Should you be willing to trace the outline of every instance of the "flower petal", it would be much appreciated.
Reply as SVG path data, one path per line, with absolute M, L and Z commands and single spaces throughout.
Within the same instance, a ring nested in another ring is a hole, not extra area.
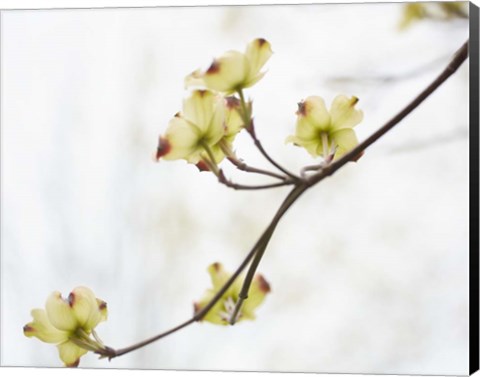
M 231 93 L 241 88 L 248 78 L 249 64 L 245 55 L 237 51 L 228 51 L 222 56 L 214 61 L 210 67 L 205 73 L 203 79 L 206 85 L 210 89 L 215 90 L 220 92 Z
M 330 112 L 332 125 L 331 127 L 332 131 L 347 128 L 352 128 L 362 121 L 363 117 L 363 112 L 354 108 L 356 103 L 358 102 L 358 98 L 353 96 L 349 98 L 343 95 L 338 95 L 332 103 Z
M 213 155 L 215 164 L 219 164 L 225 157 L 225 155 L 221 148 L 220 144 L 218 143 L 210 147 L 211 154 Z M 201 155 L 201 159 L 205 161 L 206 160 L 210 160 L 210 156 L 205 152 L 204 151 Z
M 215 96 L 212 91 L 202 90 L 196 90 L 192 92 L 191 96 L 184 100 L 183 105 L 182 117 L 197 126 L 200 131 L 205 132 L 213 116 L 215 108 Z
M 245 55 L 248 61 L 249 65 L 249 71 L 247 80 L 250 86 L 257 82 L 261 78 L 263 77 L 263 74 L 259 75 L 260 71 L 268 60 L 273 54 L 270 43 L 264 39 L 260 38 L 254 40 L 248 44 L 246 50 Z M 260 76 L 257 80 L 257 76 Z
M 59 330 L 52 325 L 49 320 L 46 313 L 44 309 L 34 309 L 30 312 L 33 318 L 33 321 L 24 326 L 23 330 L 25 335 L 28 337 L 35 337 L 44 342 L 49 343 L 59 343 L 68 340 L 68 332 L 63 331 Z
M 242 118 L 239 113 L 240 109 L 240 101 L 235 97 L 227 97 L 226 100 L 225 123 L 225 137 L 228 142 L 232 142 L 238 132 L 244 127 L 244 123 Z
M 78 346 L 71 341 L 67 341 L 57 346 L 59 353 L 60 358 L 66 366 L 71 367 L 76 367 L 79 365 L 80 357 L 86 354 L 88 351 Z
M 80 326 L 86 331 L 89 332 L 101 321 L 101 313 L 94 293 L 88 287 L 76 287 L 70 294 L 68 300 L 72 308 Z
M 62 298 L 61 293 L 56 291 L 51 294 L 47 300 L 46 305 L 46 311 L 49 322 L 56 328 L 60 330 L 67 331 L 73 331 L 79 326 L 78 321 L 75 315 L 73 310 L 68 302 Z
M 224 137 L 226 129 L 225 128 L 225 104 L 222 97 L 221 101 L 218 97 L 215 102 L 214 107 L 213 115 L 211 118 L 204 136 L 205 142 L 210 146 L 212 146 L 218 142 Z
M 170 120 L 164 139 L 169 143 L 168 152 L 162 155 L 162 158 L 166 160 L 189 159 L 199 157 L 202 150 L 198 144 L 201 137 L 200 131 L 195 126 L 188 122 L 180 116 L 177 116 Z
M 225 131 L 224 126 L 224 117 L 225 103 L 224 99 L 217 96 L 212 91 L 199 90 L 192 92 L 191 96 L 184 101 L 182 116 L 196 131 L 198 128 L 198 139 L 206 143 L 210 146 L 218 142 L 223 136 Z
M 98 308 L 100 312 L 101 317 L 99 322 L 106 321 L 108 317 L 107 304 L 106 302 L 102 300 L 97 298 L 96 300 L 98 305 Z
M 290 136 L 286 138 L 286 142 L 291 142 L 295 145 L 301 147 L 302 147 L 307 150 L 308 153 L 313 157 L 317 157 L 323 154 L 323 147 L 321 138 L 308 140 L 301 139 L 295 136 Z M 317 154 L 317 150 L 319 151 Z
M 201 86 L 205 86 L 204 75 L 200 70 L 196 70 L 189 75 L 185 77 L 184 84 L 186 89 L 193 86 L 196 87 Z
M 226 283 L 230 276 L 224 269 L 222 264 L 217 262 L 212 264 L 208 267 L 208 272 L 210 276 L 213 287 L 213 289 L 215 292 L 217 291 Z
M 318 96 L 308 96 L 307 99 L 300 103 L 297 113 L 298 117 L 298 121 L 309 123 L 311 126 L 319 131 L 328 131 L 331 126 L 331 118 L 326 108 L 324 100 Z M 298 128 L 298 122 L 297 125 Z
M 221 299 L 213 306 L 201 320 L 204 321 L 219 325 L 228 325 L 228 322 L 223 319 L 219 314 L 223 309 L 223 299 Z M 210 289 L 209 288 L 200 301 L 194 304 L 194 310 L 196 314 L 207 305 L 213 298 L 216 292 Z
M 332 133 L 330 135 L 337 147 L 335 154 L 335 159 L 337 159 L 354 148 L 358 145 L 358 141 L 354 130 L 350 128 L 341 129 Z

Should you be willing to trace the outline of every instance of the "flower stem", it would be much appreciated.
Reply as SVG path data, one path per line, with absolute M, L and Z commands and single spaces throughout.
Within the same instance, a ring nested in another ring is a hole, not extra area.
M 244 162 L 233 157 L 228 157 L 228 160 L 238 169 L 242 171 L 248 172 L 255 173 L 268 176 L 279 179 L 284 181 L 290 178 L 288 178 L 288 177 L 265 170 L 249 166 Z
M 239 96 L 242 112 L 241 116 L 245 126 L 248 132 L 252 138 L 254 142 L 254 144 L 260 152 L 272 165 L 285 174 L 289 177 L 297 181 L 302 180 L 294 174 L 289 171 L 276 162 L 266 151 L 263 147 L 260 141 L 256 136 L 254 129 L 254 125 L 253 120 L 247 106 L 244 96 L 243 92 L 241 89 L 237 92 Z

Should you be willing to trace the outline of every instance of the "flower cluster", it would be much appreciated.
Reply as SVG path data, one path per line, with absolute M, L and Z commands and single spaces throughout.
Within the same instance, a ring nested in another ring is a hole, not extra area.
M 24 334 L 28 337 L 35 337 L 44 342 L 56 344 L 58 349 L 60 358 L 66 366 L 73 367 L 78 366 L 81 357 L 89 351 L 100 351 L 106 349 L 96 334 L 94 328 L 101 322 L 107 320 L 107 304 L 102 300 L 98 299 L 90 289 L 85 287 L 76 287 L 65 300 L 57 290 L 49 296 L 46 302 L 45 309 L 34 309 L 30 312 L 34 320 L 23 327 Z M 94 340 L 89 336 L 93 334 Z
M 272 55 L 270 43 L 260 38 L 249 43 L 244 53 L 236 51 L 229 51 L 213 61 L 208 69 L 194 71 L 184 79 L 187 88 L 196 88 L 183 103 L 182 111 L 178 112 L 169 123 L 165 134 L 159 137 L 156 159 L 173 160 L 182 159 L 197 166 L 201 170 L 209 170 L 222 177 L 218 165 L 225 157 L 237 160 L 232 146 L 236 136 L 244 127 L 253 134 L 252 109 L 252 102 L 244 99 L 242 90 L 256 84 L 266 73 L 261 70 Z M 296 134 L 286 140 L 304 148 L 314 157 L 322 156 L 326 163 L 340 157 L 358 144 L 353 127 L 363 119 L 363 112 L 354 108 L 358 98 L 341 95 L 335 98 L 329 112 L 326 108 L 323 99 L 317 96 L 312 96 L 298 104 Z
M 260 72 L 272 53 L 270 45 L 265 39 L 255 39 L 247 47 L 245 52 L 229 51 L 222 56 L 214 60 L 208 69 L 204 71 L 198 70 L 187 76 L 185 80 L 186 87 L 197 87 L 183 103 L 182 111 L 176 114 L 170 122 L 164 135 L 160 136 L 156 154 L 156 159 L 174 160 L 183 159 L 190 163 L 196 164 L 201 170 L 208 170 L 218 173 L 217 165 L 226 157 L 234 157 L 232 146 L 233 141 L 242 128 L 249 128 L 251 113 L 251 103 L 246 103 L 243 98 L 242 90 L 252 86 L 264 76 L 265 72 Z M 232 96 L 236 93 L 240 98 Z
M 223 295 L 222 297 L 202 319 L 202 320 L 219 325 L 228 325 L 234 312 L 235 306 L 238 300 L 240 291 L 242 286 L 242 279 L 237 278 L 227 291 Z M 257 274 L 254 278 L 250 289 L 248 298 L 243 304 L 235 319 L 235 323 L 246 319 L 251 320 L 255 319 L 254 311 L 264 301 L 265 297 L 271 290 L 269 284 L 261 275 Z M 231 277 L 232 275 L 226 271 L 220 263 L 213 263 L 208 268 L 213 288 L 208 289 L 200 301 L 194 304 L 194 310 L 196 314 L 205 307 L 220 290 Z

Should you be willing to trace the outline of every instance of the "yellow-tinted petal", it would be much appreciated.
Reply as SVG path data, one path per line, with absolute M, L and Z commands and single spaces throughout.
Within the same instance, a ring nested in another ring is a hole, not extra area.
M 221 145 L 217 143 L 216 145 L 210 147 L 211 152 L 214 157 L 214 161 L 217 165 L 218 164 L 225 158 L 225 155 L 220 146 Z M 210 156 L 205 152 L 202 152 L 201 157 L 202 160 L 210 160 Z
M 217 262 L 212 264 L 208 267 L 208 272 L 210 276 L 212 283 L 214 291 L 217 291 L 226 283 L 230 276 L 224 269 L 222 264 Z
M 168 160 L 187 159 L 199 157 L 202 150 L 198 144 L 201 137 L 201 133 L 196 126 L 188 122 L 180 116 L 177 116 L 170 120 L 164 139 L 163 137 L 164 143 L 168 143 L 168 147 L 165 147 L 165 152 L 162 156 L 163 159 Z
M 100 319 L 101 323 L 102 321 L 106 321 L 108 317 L 107 304 L 106 302 L 102 300 L 97 298 L 96 300 L 97 302 L 98 308 L 100 312 L 101 317 Z
M 225 137 L 230 143 L 239 131 L 244 127 L 244 123 L 241 116 L 239 112 L 240 108 L 240 101 L 235 97 L 228 97 L 226 100 L 225 125 Z
M 230 93 L 235 91 L 242 87 L 248 77 L 249 66 L 245 55 L 236 51 L 228 51 L 221 57 L 215 60 L 210 67 L 205 73 L 203 79 L 208 88 L 214 90 L 221 92 Z
M 78 346 L 71 341 L 67 341 L 57 346 L 59 353 L 60 358 L 66 366 L 71 367 L 76 367 L 79 365 L 80 357 L 86 354 L 88 351 Z
M 254 311 L 258 306 L 262 304 L 266 296 L 271 290 L 269 283 L 260 275 L 255 275 L 251 285 L 250 290 L 248 294 L 248 298 L 244 301 L 243 306 L 241 310 L 242 315 L 241 318 L 248 319 L 254 319 L 255 317 Z
M 194 87 L 198 87 L 205 86 L 204 75 L 201 71 L 202 70 L 197 70 L 193 72 L 190 75 L 186 76 L 184 82 L 185 88 Z
M 273 54 L 270 43 L 264 39 L 256 39 L 249 43 L 247 46 L 245 55 L 248 61 L 249 65 L 249 72 L 247 80 L 247 85 L 250 86 L 257 82 L 261 78 L 263 77 L 263 74 L 260 74 L 260 71 L 268 60 Z
M 186 120 L 196 125 L 201 132 L 206 132 L 211 119 L 212 119 L 215 108 L 215 104 L 216 100 L 213 92 L 205 90 L 197 90 L 192 92 L 191 96 L 184 100 L 183 105 L 182 117 Z
M 71 307 L 69 302 L 63 299 L 60 292 L 56 291 L 51 294 L 47 300 L 46 305 L 46 311 L 49 322 L 56 328 L 63 331 L 73 331 L 79 326 L 78 321 Z
M 210 91 L 202 90 L 198 90 L 191 93 L 193 94 L 184 101 L 182 116 L 180 117 L 187 121 L 193 132 L 185 142 L 188 145 L 194 144 L 201 140 L 209 146 L 211 146 L 218 142 L 224 135 L 224 118 L 225 104 L 223 99 Z M 190 140 L 195 140 L 195 143 L 190 143 Z
M 337 159 L 354 148 L 358 145 L 358 141 L 354 130 L 350 128 L 341 129 L 330 134 L 330 136 L 337 147 L 335 155 L 335 159 Z
M 225 104 L 223 99 L 217 98 L 214 104 L 213 114 L 207 126 L 206 132 L 204 135 L 204 140 L 209 146 L 213 146 L 223 138 L 225 134 Z
M 69 303 L 72 308 L 80 326 L 87 332 L 91 331 L 101 320 L 101 315 L 95 295 L 88 287 L 77 287 L 69 294 Z
M 226 325 L 229 323 L 222 318 L 219 313 L 223 310 L 223 299 L 221 299 L 212 307 L 202 319 L 201 321 L 204 321 L 219 325 Z M 202 309 L 214 298 L 215 292 L 210 289 L 204 295 L 200 301 L 194 304 L 195 313 L 199 312 Z
M 286 142 L 291 142 L 297 146 L 305 148 L 309 154 L 313 157 L 317 157 L 321 155 L 323 150 L 321 138 L 308 140 L 301 139 L 295 136 L 290 136 L 286 138 Z M 320 150 L 320 153 L 317 153 L 317 150 Z
M 297 126 L 297 136 L 299 136 L 299 132 L 302 131 L 298 129 L 299 123 L 304 124 L 300 127 L 304 128 L 306 124 L 310 124 L 310 129 L 313 128 L 319 131 L 328 131 L 331 126 L 331 118 L 326 108 L 324 100 L 318 96 L 311 96 L 306 98 L 303 102 L 299 103 L 299 107 L 297 113 L 298 117 Z M 304 135 L 302 138 L 306 138 Z
M 332 125 L 331 128 L 332 131 L 347 128 L 352 128 L 362 121 L 363 117 L 363 112 L 360 110 L 356 110 L 355 106 L 358 101 L 358 98 L 353 96 L 349 98 L 343 95 L 338 95 L 332 103 L 330 112 Z
M 244 88 L 248 88 L 252 86 L 262 79 L 265 76 L 266 72 L 261 72 L 251 78 L 250 76 L 243 86 Z
M 312 141 L 318 139 L 321 131 L 318 130 L 315 126 L 308 118 L 301 116 L 297 117 L 295 132 L 295 137 L 304 141 L 305 142 Z
M 30 312 L 33 318 L 33 321 L 24 326 L 23 330 L 25 335 L 28 337 L 35 337 L 44 342 L 49 343 L 53 343 L 57 344 L 68 340 L 69 333 L 64 331 L 59 330 L 51 324 L 44 309 L 34 309 Z

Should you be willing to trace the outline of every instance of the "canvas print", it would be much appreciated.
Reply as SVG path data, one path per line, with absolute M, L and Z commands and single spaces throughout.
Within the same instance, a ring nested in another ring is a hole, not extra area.
M 469 173 L 469 98 L 469 3 L 463 2 L 219 6 L 25 10 L 1 12 L 1 218 L 1 366 L 405 374 L 467 374 L 469 369 Z

